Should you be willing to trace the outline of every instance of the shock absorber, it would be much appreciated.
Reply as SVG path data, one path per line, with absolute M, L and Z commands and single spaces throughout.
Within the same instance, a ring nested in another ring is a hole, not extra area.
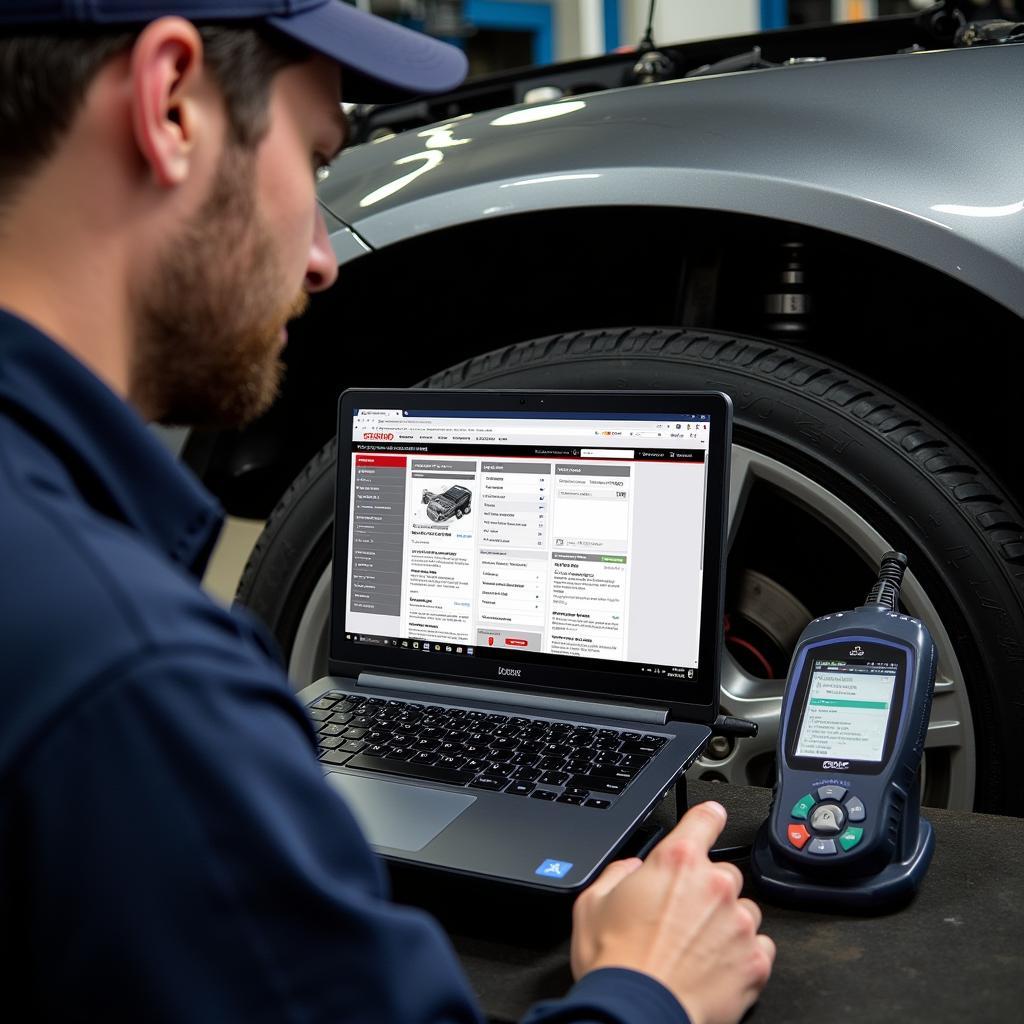
M 775 289 L 765 295 L 766 326 L 770 333 L 780 337 L 802 337 L 807 334 L 812 307 L 812 301 L 806 283 L 806 249 L 804 241 L 790 240 L 781 244 L 779 265 L 771 285 Z

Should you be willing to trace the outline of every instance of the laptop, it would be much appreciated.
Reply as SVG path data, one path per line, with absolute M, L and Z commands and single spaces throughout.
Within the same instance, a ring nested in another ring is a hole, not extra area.
M 339 402 L 337 481 L 328 674 L 299 693 L 319 733 L 321 762 L 327 782 L 344 797 L 375 850 L 389 861 L 459 875 L 570 893 L 585 886 L 651 812 L 704 747 L 719 709 L 720 626 L 723 612 L 725 523 L 732 416 L 728 396 L 711 392 L 409 390 L 347 390 Z

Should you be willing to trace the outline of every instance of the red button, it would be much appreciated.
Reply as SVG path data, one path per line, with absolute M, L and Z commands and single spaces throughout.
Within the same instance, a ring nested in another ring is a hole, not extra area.
M 504 642 L 507 646 L 524 647 L 528 646 L 528 640 L 517 638 L 506 638 Z
M 789 824 L 787 835 L 790 844 L 801 850 L 811 836 L 805 826 L 801 824 Z

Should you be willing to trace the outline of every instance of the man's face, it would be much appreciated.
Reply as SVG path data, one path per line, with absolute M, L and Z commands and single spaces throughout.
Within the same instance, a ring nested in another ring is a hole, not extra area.
M 328 287 L 336 277 L 336 267 L 315 198 L 314 164 L 333 155 L 341 145 L 338 69 L 324 59 L 316 58 L 278 73 L 271 90 L 268 132 L 254 152 L 227 141 L 209 193 L 196 212 L 166 243 L 154 269 L 135 298 L 137 352 L 131 393 L 137 405 L 160 422 L 196 425 L 242 426 L 263 413 L 275 399 L 284 369 L 280 355 L 286 341 L 285 324 L 305 311 L 309 292 Z

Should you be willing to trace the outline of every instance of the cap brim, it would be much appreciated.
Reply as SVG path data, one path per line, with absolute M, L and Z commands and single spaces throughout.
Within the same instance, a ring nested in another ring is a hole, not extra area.
M 333 1 L 286 17 L 273 16 L 266 19 L 273 27 L 343 65 L 342 97 L 346 102 L 365 103 L 395 102 L 420 95 L 445 92 L 459 85 L 466 75 L 468 64 L 465 54 L 458 48 L 363 11 L 340 0 Z

